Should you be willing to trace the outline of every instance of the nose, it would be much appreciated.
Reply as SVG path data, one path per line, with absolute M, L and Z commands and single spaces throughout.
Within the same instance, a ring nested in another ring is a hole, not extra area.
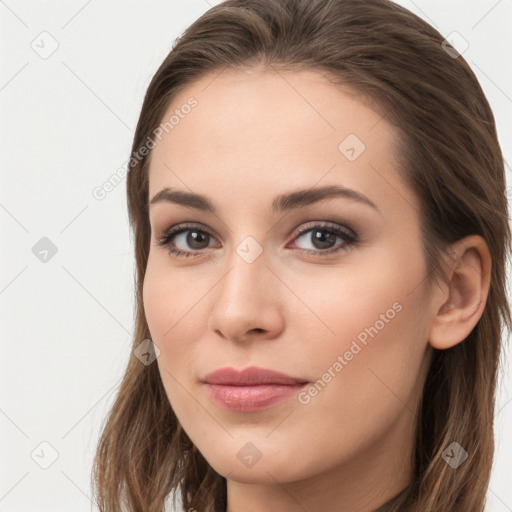
M 228 269 L 216 287 L 212 297 L 212 309 L 209 317 L 208 328 L 224 339 L 239 343 L 245 343 L 257 340 L 267 340 L 277 338 L 283 330 L 284 325 L 280 298 L 286 295 L 280 290 L 281 282 L 268 265 L 269 261 L 264 252 L 253 261 L 244 258 L 235 251 L 229 260 Z

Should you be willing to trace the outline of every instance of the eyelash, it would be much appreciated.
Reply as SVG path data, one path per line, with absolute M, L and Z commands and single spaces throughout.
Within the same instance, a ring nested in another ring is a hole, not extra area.
M 301 230 L 297 232 L 293 240 L 302 236 L 306 233 L 314 231 L 321 231 L 336 235 L 344 240 L 344 244 L 340 247 L 323 250 L 318 250 L 298 249 L 310 255 L 318 255 L 323 256 L 348 250 L 351 246 L 355 245 L 358 241 L 357 235 L 352 235 L 338 227 L 325 223 L 320 223 Z M 172 238 L 186 231 L 193 231 L 206 234 L 213 238 L 216 238 L 208 230 L 200 229 L 196 224 L 181 224 L 168 230 L 155 242 L 157 246 L 165 246 L 170 254 L 176 257 L 198 257 L 204 254 L 206 250 L 200 251 L 184 251 L 174 248 L 171 244 Z

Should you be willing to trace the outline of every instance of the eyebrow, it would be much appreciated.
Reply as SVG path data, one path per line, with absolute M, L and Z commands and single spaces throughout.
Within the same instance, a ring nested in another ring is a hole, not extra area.
M 285 212 L 291 210 L 296 209 L 321 201 L 337 197 L 353 200 L 379 211 L 377 205 L 363 194 L 353 189 L 335 185 L 305 189 L 301 189 L 277 196 L 272 202 L 271 209 L 273 213 Z M 177 204 L 207 212 L 217 213 L 217 209 L 207 197 L 196 193 L 182 191 L 166 187 L 159 191 L 150 201 L 150 206 L 159 203 L 168 202 Z

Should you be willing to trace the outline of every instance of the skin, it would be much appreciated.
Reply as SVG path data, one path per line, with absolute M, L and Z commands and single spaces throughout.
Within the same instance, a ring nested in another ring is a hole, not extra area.
M 393 127 L 350 89 L 333 86 L 321 73 L 309 71 L 289 72 L 257 68 L 209 75 L 184 89 L 171 103 L 165 120 L 192 95 L 199 104 L 152 149 L 149 179 L 149 199 L 165 187 L 203 194 L 219 209 L 217 215 L 165 201 L 150 206 L 151 246 L 143 290 L 144 306 L 152 339 L 160 351 L 157 364 L 170 402 L 182 426 L 211 466 L 227 479 L 228 512 L 291 511 L 371 511 L 402 490 L 411 482 L 413 441 L 417 406 L 433 348 L 446 349 L 464 340 L 481 316 L 489 289 L 490 254 L 481 237 L 471 236 L 451 248 L 447 282 L 429 287 L 420 236 L 419 202 L 397 174 L 393 149 L 397 136 Z M 315 383 L 330 367 L 335 376 L 306 405 L 293 396 L 262 411 L 247 413 L 228 411 L 213 403 L 199 380 L 209 372 L 228 365 L 239 369 L 253 365 L 272 369 Z M 285 213 L 270 214 L 270 205 L 275 196 L 298 189 L 335 184 L 358 190 L 377 205 L 378 210 L 349 198 L 333 198 Z M 310 228 L 323 221 L 355 231 L 359 241 L 351 245 L 337 235 L 329 246 L 347 249 L 326 256 L 306 254 L 307 250 L 328 250 L 314 244 L 310 233 L 297 235 L 296 228 Z M 186 232 L 172 239 L 177 248 L 202 255 L 177 258 L 155 242 L 171 227 L 187 221 L 212 234 L 201 246 L 187 244 Z M 355 356 L 338 372 L 332 370 L 334 363 L 349 350 L 353 341 L 398 302 L 401 308 Z M 367 146 L 354 161 L 349 161 L 337 146 L 352 132 Z M 256 239 L 263 252 L 250 264 L 235 251 L 248 235 Z M 242 463 L 236 454 L 250 441 L 262 456 L 251 468 Z

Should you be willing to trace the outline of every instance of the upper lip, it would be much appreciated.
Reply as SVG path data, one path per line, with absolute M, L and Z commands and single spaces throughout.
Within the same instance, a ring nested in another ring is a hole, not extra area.
M 255 366 L 251 366 L 241 370 L 229 367 L 221 368 L 214 371 L 206 375 L 201 381 L 211 384 L 228 385 L 238 386 L 251 385 L 271 384 L 292 385 L 305 384 L 307 381 L 303 379 L 292 377 L 282 373 L 273 370 L 261 368 Z

